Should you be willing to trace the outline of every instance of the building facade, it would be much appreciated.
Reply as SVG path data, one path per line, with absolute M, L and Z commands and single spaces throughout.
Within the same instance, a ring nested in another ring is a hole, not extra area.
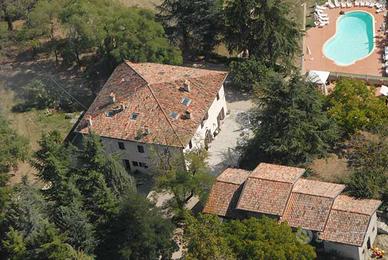
M 172 153 L 179 156 L 193 149 L 206 148 L 220 130 L 227 111 L 224 88 L 223 84 L 227 75 L 227 72 L 149 63 L 135 63 L 125 62 L 117 67 L 85 114 L 76 129 L 77 133 L 86 134 L 92 132 L 100 136 L 105 150 L 109 153 L 118 155 L 127 169 L 132 172 L 137 171 L 145 173 L 151 173 L 157 156 Z

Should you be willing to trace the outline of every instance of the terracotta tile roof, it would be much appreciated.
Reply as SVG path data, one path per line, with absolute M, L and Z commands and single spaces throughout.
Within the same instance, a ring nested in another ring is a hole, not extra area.
M 348 196 L 344 195 L 340 195 L 335 200 L 333 205 L 333 209 L 358 213 L 362 214 L 371 215 L 376 211 L 381 204 L 382 202 L 378 200 L 366 199 L 358 199 Z
M 222 85 L 227 74 L 226 72 L 148 63 L 138 64 L 126 62 L 117 67 L 85 114 L 83 119 L 77 127 L 77 131 L 88 134 L 87 117 L 92 119 L 92 131 L 101 136 L 118 139 L 183 147 L 187 145 L 193 136 L 216 96 Z M 180 90 L 186 81 L 192 87 L 190 92 Z M 191 102 L 188 107 L 181 103 L 184 98 L 190 98 Z M 186 119 L 182 116 L 188 109 L 191 114 L 191 119 Z M 115 96 L 116 102 L 112 104 L 110 96 L 112 92 Z M 175 111 L 178 115 L 176 120 L 169 115 Z M 137 113 L 136 120 L 130 120 L 132 113 Z
M 344 185 L 326 182 L 311 180 L 304 179 L 300 178 L 295 184 L 293 188 L 292 192 L 299 193 L 307 194 L 324 197 L 333 198 L 337 197 L 343 190 L 345 187 Z
M 245 181 L 248 177 L 250 173 L 250 172 L 245 170 L 232 168 L 227 168 L 224 172 L 217 177 L 217 181 L 220 181 L 235 184 L 239 184 L 239 185 L 245 182 Z
M 369 224 L 370 216 L 361 214 L 337 210 L 331 210 L 327 224 L 323 233 L 321 233 L 320 238 L 329 241 L 336 242 L 358 246 L 362 245 Z
M 257 178 L 253 178 L 250 176 L 245 183 L 239 200 L 237 206 L 238 209 L 245 210 L 253 212 L 269 214 L 274 215 L 282 215 L 292 188 L 292 184 L 284 182 L 280 182 L 261 179 Z
M 380 205 L 382 202 L 375 200 L 358 200 L 345 195 L 341 195 L 336 198 L 331 211 L 324 231 L 320 237 L 325 240 L 358 246 L 362 245 L 366 234 L 371 217 Z
M 250 173 L 250 172 L 238 169 L 226 169 L 217 179 L 217 180 L 213 186 L 206 204 L 203 211 L 204 213 L 215 214 L 219 216 L 228 217 L 236 217 L 236 212 L 235 210 L 237 202 L 239 196 L 241 191 L 242 185 Z
M 288 201 L 286 209 L 280 221 L 287 221 L 290 226 L 297 227 L 303 227 L 301 228 L 317 231 L 323 231 L 335 198 L 340 194 L 345 187 L 344 185 L 318 181 L 302 179 L 298 179 L 293 187 L 291 195 Z
M 334 199 L 330 198 L 298 193 L 292 193 L 288 201 L 286 209 L 280 221 L 287 221 L 290 226 L 295 227 L 301 227 L 305 229 L 317 231 L 323 231 L 333 203 Z
M 276 181 L 283 182 L 291 183 L 295 183 L 296 180 L 302 176 L 306 169 L 293 167 L 271 164 L 264 163 L 260 163 L 254 170 L 251 175 L 250 177 L 254 178 L 258 178 Z

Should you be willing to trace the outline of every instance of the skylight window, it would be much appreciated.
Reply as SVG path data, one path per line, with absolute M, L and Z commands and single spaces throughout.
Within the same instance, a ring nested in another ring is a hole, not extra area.
M 170 115 L 171 118 L 176 119 L 178 118 L 178 113 L 174 111 L 175 112 L 171 112 Z
M 183 104 L 186 106 L 189 106 L 191 104 L 192 100 L 190 98 L 184 97 L 181 102 Z
M 132 120 L 136 120 L 138 118 L 139 114 L 140 113 L 133 112 L 132 114 L 131 112 L 130 119 Z
M 104 114 L 108 117 L 113 117 L 115 113 L 113 112 L 115 111 L 109 111 Z

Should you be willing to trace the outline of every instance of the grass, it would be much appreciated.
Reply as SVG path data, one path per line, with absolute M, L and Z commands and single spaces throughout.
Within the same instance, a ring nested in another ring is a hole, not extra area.
M 36 151 L 39 147 L 38 142 L 43 134 L 53 130 L 57 130 L 61 133 L 63 137 L 69 132 L 72 126 L 69 119 L 65 119 L 65 113 L 55 112 L 49 115 L 44 111 L 33 110 L 28 112 L 20 113 L 16 113 L 11 110 L 14 105 L 18 103 L 18 101 L 15 97 L 15 93 L 13 91 L 6 88 L 4 82 L 0 82 L 0 112 L 10 123 L 12 128 L 16 130 L 19 135 L 26 137 L 29 141 L 31 152 Z M 11 179 L 12 184 L 13 183 L 19 182 L 22 176 L 26 175 L 33 179 L 36 172 L 27 162 L 21 163 L 16 171 L 12 172 L 13 176 Z
M 155 6 L 159 5 L 164 1 L 160 0 L 118 0 L 122 3 L 127 6 L 135 6 L 147 9 L 155 10 Z

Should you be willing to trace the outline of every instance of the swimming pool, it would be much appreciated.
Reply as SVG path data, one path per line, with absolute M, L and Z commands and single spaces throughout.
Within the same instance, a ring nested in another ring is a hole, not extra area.
M 374 50 L 374 17 L 369 13 L 361 11 L 353 11 L 339 17 L 337 21 L 336 34 L 323 45 L 323 52 L 326 57 L 334 61 L 337 65 L 346 66 L 353 64 L 357 61 L 366 57 Z

